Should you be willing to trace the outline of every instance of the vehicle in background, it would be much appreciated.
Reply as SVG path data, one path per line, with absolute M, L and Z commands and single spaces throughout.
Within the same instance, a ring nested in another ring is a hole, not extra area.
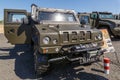
M 107 29 L 109 33 L 110 36 L 114 36 L 115 38 L 119 38 L 120 36 L 120 20 L 116 20 L 113 14 L 109 12 L 94 12 L 90 13 L 78 13 L 78 15 L 80 22 L 84 20 L 81 18 L 84 18 L 87 24 L 88 24 L 92 26 L 91 28 L 103 29 Z
M 114 14 L 114 16 L 116 20 L 120 20 L 120 14 Z

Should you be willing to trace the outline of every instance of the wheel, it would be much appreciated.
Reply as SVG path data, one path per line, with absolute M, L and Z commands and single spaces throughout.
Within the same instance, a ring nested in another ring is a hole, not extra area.
M 120 39 L 120 36 L 115 36 L 114 34 L 114 38 L 119 39 Z
M 48 70 L 50 65 L 49 66 L 48 60 L 48 56 L 43 54 L 40 54 L 39 52 L 36 52 L 35 56 L 34 54 L 34 63 L 35 73 L 37 77 L 40 76 L 45 75 L 46 74 Z
M 36 65 L 36 69 L 35 72 L 37 77 L 44 75 L 46 75 L 46 74 L 48 70 L 49 65 L 47 64 L 38 64 L 40 65 Z

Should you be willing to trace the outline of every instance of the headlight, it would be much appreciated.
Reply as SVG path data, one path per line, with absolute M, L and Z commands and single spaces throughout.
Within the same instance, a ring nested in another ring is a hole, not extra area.
M 57 44 L 58 41 L 55 39 L 53 40 L 53 44 Z
M 45 44 L 49 44 L 50 40 L 50 38 L 48 37 L 44 37 L 43 40 L 44 45 Z
M 95 38 L 95 40 L 102 40 L 102 34 L 100 32 Z

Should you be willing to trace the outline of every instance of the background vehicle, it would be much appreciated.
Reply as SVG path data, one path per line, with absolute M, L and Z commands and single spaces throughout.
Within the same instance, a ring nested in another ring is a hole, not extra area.
M 107 29 L 111 37 L 111 35 L 112 35 L 117 38 L 119 38 L 120 36 L 120 26 L 119 28 L 120 24 L 120 20 L 117 20 L 115 19 L 113 14 L 108 12 L 94 12 L 90 13 L 78 13 L 78 16 L 81 22 L 82 19 L 80 18 L 85 17 L 87 18 L 84 18 L 88 21 L 91 26 L 94 26 L 91 28 L 103 29 Z
M 50 8 L 40 8 L 34 4 L 30 7 L 32 7 L 32 11 L 33 12 L 29 13 L 25 10 L 5 9 L 4 12 L 4 23 L 5 35 L 8 40 L 11 44 L 32 44 L 34 47 L 35 66 L 35 70 L 37 74 L 42 74 L 46 72 L 50 66 L 50 63 L 55 61 L 66 60 L 71 61 L 69 62 L 77 61 L 81 64 L 90 63 L 98 60 L 101 55 L 103 54 L 101 48 L 103 37 L 102 39 L 102 34 L 100 30 L 87 28 L 82 28 L 80 23 L 79 22 L 77 15 L 73 10 L 56 9 Z
M 120 20 L 120 14 L 114 14 L 114 16 L 116 20 Z

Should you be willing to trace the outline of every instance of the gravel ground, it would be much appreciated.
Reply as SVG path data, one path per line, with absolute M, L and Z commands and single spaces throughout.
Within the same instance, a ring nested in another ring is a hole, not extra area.
M 7 43 L 7 41 L 3 34 L 0 34 L 0 80 L 37 80 L 35 77 L 34 73 L 33 62 L 33 58 L 32 51 L 30 49 L 29 45 L 14 45 L 16 46 Z M 104 75 L 103 62 L 101 62 L 95 63 L 90 66 L 84 66 L 77 64 L 69 64 L 65 63 L 53 64 L 53 69 L 50 71 L 49 71 L 48 75 L 41 77 L 38 80 L 120 80 L 120 75 L 119 77 L 120 71 L 120 67 L 117 61 L 114 53 L 108 53 L 104 56 L 107 57 L 109 57 L 111 60 L 112 61 L 110 65 L 110 73 L 109 75 L 105 74 Z M 119 49 L 120 44 L 120 40 L 116 39 L 112 39 L 112 41 L 117 53 L 117 56 L 120 62 L 120 47 Z
M 0 23 L 0 33 L 3 33 L 4 32 L 3 27 L 2 23 L 1 25 Z

